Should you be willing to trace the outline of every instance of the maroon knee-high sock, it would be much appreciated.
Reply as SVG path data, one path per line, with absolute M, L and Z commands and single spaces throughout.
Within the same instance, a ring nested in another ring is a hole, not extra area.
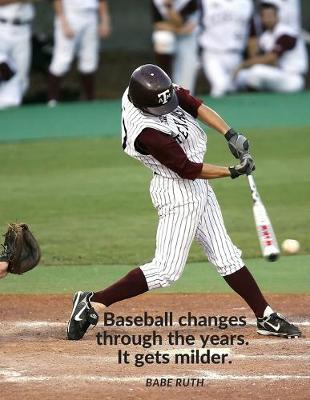
M 144 274 L 140 268 L 136 268 L 131 271 L 124 277 L 109 287 L 103 290 L 95 293 L 91 299 L 91 301 L 101 303 L 108 306 L 116 302 L 136 296 L 145 292 L 149 290 Z
M 80 73 L 80 77 L 83 88 L 84 94 L 86 100 L 94 100 L 95 98 L 95 73 Z
M 173 56 L 169 54 L 162 54 L 155 52 L 155 58 L 156 64 L 160 67 L 170 76 L 171 76 L 172 70 L 172 66 Z
M 256 317 L 262 317 L 266 308 L 268 304 L 260 290 L 255 280 L 245 265 L 244 267 L 237 271 L 229 275 L 223 276 L 228 285 L 244 299 L 253 311 Z
M 54 100 L 58 101 L 60 97 L 60 93 L 62 78 L 61 76 L 57 76 L 51 73 L 49 73 L 48 78 L 48 100 Z

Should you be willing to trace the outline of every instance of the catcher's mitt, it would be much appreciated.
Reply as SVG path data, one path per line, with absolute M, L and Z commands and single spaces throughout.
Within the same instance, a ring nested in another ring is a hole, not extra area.
M 27 225 L 22 223 L 20 224 L 13 223 L 8 225 L 8 229 L 4 236 L 5 238 L 3 246 L 3 251 L 0 257 L 0 261 L 5 261 L 9 263 L 8 272 L 15 274 L 22 274 L 32 269 L 39 263 L 41 256 L 40 248 L 37 241 L 29 229 Z

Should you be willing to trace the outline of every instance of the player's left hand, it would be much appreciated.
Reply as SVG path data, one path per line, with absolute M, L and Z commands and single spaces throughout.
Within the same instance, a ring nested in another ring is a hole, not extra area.
M 249 152 L 249 142 L 247 138 L 243 135 L 238 133 L 231 128 L 227 133 L 226 131 L 225 137 L 228 142 L 228 145 L 231 152 L 234 156 L 235 158 L 240 159 L 244 155 Z
M 231 178 L 234 179 L 242 175 L 250 175 L 255 169 L 255 165 L 254 161 L 252 157 L 249 153 L 247 153 L 242 156 L 240 160 L 240 164 L 230 167 L 229 166 L 230 175 L 231 173 Z

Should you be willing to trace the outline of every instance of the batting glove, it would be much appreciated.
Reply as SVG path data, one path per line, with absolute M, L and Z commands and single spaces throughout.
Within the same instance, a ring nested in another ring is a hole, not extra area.
M 249 144 L 248 139 L 244 136 L 238 133 L 231 128 L 226 132 L 225 137 L 228 142 L 228 145 L 231 152 L 234 156 L 235 158 L 240 159 L 245 154 L 249 152 Z
M 229 167 L 230 175 L 231 173 L 231 178 L 234 179 L 240 176 L 241 175 L 248 175 L 252 173 L 255 169 L 255 164 L 253 159 L 249 153 L 247 153 L 242 156 L 241 155 L 240 164 L 233 166 Z

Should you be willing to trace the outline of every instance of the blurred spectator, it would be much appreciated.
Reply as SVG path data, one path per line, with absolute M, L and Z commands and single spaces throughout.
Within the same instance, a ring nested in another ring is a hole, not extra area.
M 193 92 L 194 90 L 198 66 L 198 45 L 197 40 L 199 16 L 199 7 L 198 0 L 153 0 L 152 5 L 152 10 L 154 26 L 154 31 L 152 36 L 156 61 L 156 63 L 172 77 L 173 82 Z
M 304 42 L 300 34 L 290 27 L 279 22 L 279 11 L 277 7 L 269 2 L 263 2 L 260 7 L 260 15 L 263 32 L 258 39 L 259 48 L 261 53 L 244 61 L 239 67 L 236 73 L 236 82 L 238 87 L 242 89 L 248 88 L 281 92 L 290 92 L 299 91 L 304 88 L 304 75 L 306 74 L 308 66 L 308 58 Z
M 31 56 L 31 25 L 34 15 L 34 9 L 32 4 L 28 1 L 0 0 L 0 109 L 12 106 L 17 106 L 21 104 L 23 96 L 29 85 L 29 72 Z
M 202 50 L 202 57 L 203 69 L 211 87 L 211 96 L 218 97 L 235 90 L 233 76 L 235 70 L 241 62 L 243 55 L 248 43 L 248 39 L 254 11 L 254 6 L 252 0 L 202 0 L 202 31 L 200 37 L 200 43 Z
M 99 41 L 98 36 L 105 38 L 109 36 L 110 32 L 110 18 L 108 8 L 107 0 L 54 0 L 55 14 L 56 14 L 54 31 L 55 43 L 52 60 L 49 71 L 48 98 L 50 107 L 54 105 L 59 101 L 61 82 L 62 78 L 70 68 L 75 55 L 77 55 L 78 61 L 78 68 L 80 75 L 85 97 L 88 101 L 95 99 L 95 75 L 98 65 Z

